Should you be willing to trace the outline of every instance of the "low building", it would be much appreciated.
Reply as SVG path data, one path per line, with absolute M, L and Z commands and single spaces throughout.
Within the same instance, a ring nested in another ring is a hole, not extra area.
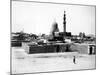
M 65 52 L 70 52 L 69 48 L 70 46 L 69 45 L 71 44 L 65 43 L 60 43 L 46 44 L 42 45 L 34 44 L 30 42 L 31 43 L 27 42 L 28 43 L 23 42 L 22 45 L 22 46 L 24 49 L 26 53 L 31 54 L 44 53 L 52 53 Z
M 96 45 L 94 44 L 74 44 L 70 46 L 70 49 L 73 51 L 75 51 L 81 54 L 96 54 Z

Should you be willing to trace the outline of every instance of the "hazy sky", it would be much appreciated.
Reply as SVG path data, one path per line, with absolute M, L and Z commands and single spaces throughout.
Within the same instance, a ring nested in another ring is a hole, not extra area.
M 59 30 L 62 31 L 63 31 L 63 19 L 64 9 L 66 12 L 66 31 L 71 32 L 73 33 L 71 34 L 79 34 L 79 32 L 85 32 L 87 34 L 95 34 L 95 7 L 93 6 L 87 6 L 71 5 L 54 4 L 42 3 L 26 2 L 24 2 L 12 1 L 12 32 L 18 32 L 24 30 L 24 32 L 28 33 L 32 33 L 37 34 L 42 33 L 49 34 L 52 27 L 53 22 L 56 21 L 58 24 Z

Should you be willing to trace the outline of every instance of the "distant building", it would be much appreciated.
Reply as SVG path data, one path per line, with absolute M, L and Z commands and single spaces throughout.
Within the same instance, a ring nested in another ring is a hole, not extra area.
M 71 32 L 66 32 L 66 11 L 64 11 L 63 22 L 63 32 L 60 32 L 60 35 L 64 37 L 71 37 Z
M 63 23 L 63 32 L 59 32 L 58 23 L 56 22 L 54 22 L 52 26 L 53 26 L 51 32 L 51 36 L 49 36 L 53 38 L 50 40 L 59 41 L 64 41 L 64 38 L 66 38 L 66 39 L 70 37 L 71 37 L 71 32 L 66 32 L 66 13 L 65 15 L 66 12 L 64 10 Z
M 55 36 L 55 33 L 58 32 L 59 32 L 59 30 L 57 22 L 54 22 L 52 26 L 51 35 Z

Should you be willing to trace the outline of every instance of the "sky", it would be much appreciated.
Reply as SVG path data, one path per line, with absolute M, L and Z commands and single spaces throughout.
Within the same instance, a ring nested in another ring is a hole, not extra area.
M 95 7 L 93 6 L 86 6 L 74 5 L 70 5 L 56 4 L 44 3 L 28 2 L 12 1 L 12 32 L 18 32 L 23 31 L 27 33 L 40 34 L 44 33 L 45 34 L 50 34 L 51 29 L 54 22 L 57 22 L 58 24 L 59 29 L 62 33 L 63 29 L 63 19 L 64 11 L 66 11 L 66 31 L 68 32 L 72 32 L 73 35 L 77 35 L 81 32 L 84 32 L 86 34 L 94 34 L 95 36 Z

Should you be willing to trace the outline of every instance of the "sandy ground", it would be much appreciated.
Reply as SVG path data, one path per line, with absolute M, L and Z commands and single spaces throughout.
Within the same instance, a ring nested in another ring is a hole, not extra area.
M 58 53 L 54 53 L 38 54 L 29 54 L 25 53 L 24 49 L 20 48 L 12 48 L 12 74 L 23 73 L 32 73 L 41 72 L 56 71 L 60 71 L 71 70 L 75 70 L 90 69 L 95 69 L 95 55 L 87 55 L 79 54 L 75 52 L 71 53 L 72 52 Z M 76 56 L 76 64 L 73 63 L 73 56 Z

